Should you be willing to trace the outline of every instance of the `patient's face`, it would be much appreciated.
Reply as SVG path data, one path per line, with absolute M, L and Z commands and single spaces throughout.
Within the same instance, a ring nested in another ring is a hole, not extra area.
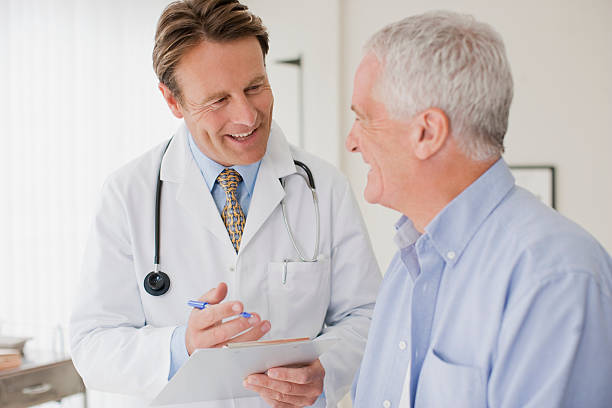
M 399 209 L 400 192 L 411 184 L 409 178 L 411 164 L 407 144 L 406 132 L 411 122 L 402 121 L 391 118 L 384 104 L 377 98 L 375 85 L 382 71 L 382 66 L 374 55 L 370 53 L 364 57 L 356 73 L 351 108 L 356 115 L 354 123 L 346 141 L 346 148 L 352 152 L 360 152 L 365 163 L 370 166 L 364 196 L 368 202 L 381 204 L 390 208 Z

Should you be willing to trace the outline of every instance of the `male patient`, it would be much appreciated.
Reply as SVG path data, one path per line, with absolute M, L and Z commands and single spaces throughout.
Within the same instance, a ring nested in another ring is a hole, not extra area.
M 352 108 L 357 118 L 345 144 L 348 150 L 360 153 L 370 168 L 364 195 L 367 200 L 402 212 L 394 239 L 399 249 L 387 272 L 378 297 L 364 358 L 352 392 L 356 408 L 385 407 L 612 407 L 612 259 L 592 236 L 515 184 L 511 172 L 501 157 L 513 92 L 512 77 L 501 37 L 489 26 L 464 15 L 447 12 L 429 12 L 391 24 L 374 35 L 366 45 L 364 57 L 355 76 Z

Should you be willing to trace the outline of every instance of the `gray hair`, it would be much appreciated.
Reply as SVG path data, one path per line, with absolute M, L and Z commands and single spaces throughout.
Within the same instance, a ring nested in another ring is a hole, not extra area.
M 373 53 L 382 65 L 382 73 L 375 90 L 393 118 L 409 118 L 429 108 L 435 107 L 444 111 L 449 118 L 451 126 L 451 133 L 456 139 L 461 150 L 469 157 L 475 160 L 488 160 L 499 156 L 504 151 L 503 140 L 507 130 L 509 111 L 513 95 L 513 81 L 503 42 L 499 34 L 489 25 L 476 21 L 472 16 L 442 11 L 435 11 L 410 17 L 387 26 L 375 34 L 366 45 L 364 51 Z

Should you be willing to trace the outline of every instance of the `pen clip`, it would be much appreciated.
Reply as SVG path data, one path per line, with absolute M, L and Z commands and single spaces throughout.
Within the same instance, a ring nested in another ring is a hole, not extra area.
M 288 261 L 286 258 L 283 262 L 283 270 L 282 275 L 281 282 L 284 286 L 286 284 L 287 274 L 287 265 Z

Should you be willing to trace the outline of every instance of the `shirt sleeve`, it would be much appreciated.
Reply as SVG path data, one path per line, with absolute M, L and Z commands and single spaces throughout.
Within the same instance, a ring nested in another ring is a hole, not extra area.
M 612 300 L 592 274 L 578 271 L 564 273 L 552 273 L 515 301 L 508 305 L 501 327 L 497 349 L 494 354 L 489 384 L 489 406 L 497 407 L 612 407 L 612 388 L 609 383 L 612 376 L 612 358 L 609 352 L 612 348 Z
M 171 357 L 170 364 L 170 369 L 168 379 L 169 380 L 173 377 L 180 367 L 186 362 L 189 357 L 185 342 L 186 326 L 178 326 L 173 332 L 170 345 L 170 353 Z

